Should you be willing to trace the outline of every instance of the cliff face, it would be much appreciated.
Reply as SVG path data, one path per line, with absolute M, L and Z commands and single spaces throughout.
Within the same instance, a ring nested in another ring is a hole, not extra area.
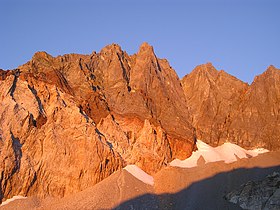
M 270 66 L 264 73 L 256 77 L 245 94 L 236 116 L 234 119 L 231 127 L 232 133 L 236 135 L 236 139 L 240 142 L 248 147 L 251 147 L 256 145 L 265 147 L 271 150 L 276 150 L 280 149 L 280 78 L 280 70 L 272 66 Z M 232 141 L 234 136 L 233 134 L 231 139 Z
M 100 53 L 93 53 L 89 55 L 79 55 L 75 54 L 53 57 L 44 52 L 37 52 L 30 61 L 14 70 L 10 71 L 0 71 L 0 96 L 1 100 L 0 115 L 0 171 L 0 199 L 20 194 L 25 196 L 36 195 L 40 197 L 50 196 L 61 197 L 82 190 L 93 185 L 127 164 L 136 164 L 149 173 L 153 174 L 173 159 L 177 158 L 184 159 L 190 155 L 195 141 L 194 129 L 190 123 L 190 117 L 186 106 L 186 102 L 179 78 L 166 60 L 157 59 L 152 47 L 144 43 L 137 54 L 130 56 L 117 45 L 113 44 L 102 49 Z
M 185 76 L 181 81 L 183 86 L 188 105 L 193 117 L 192 121 L 196 131 L 198 139 L 202 139 L 206 142 L 215 145 L 228 141 L 232 142 L 247 148 L 260 147 L 264 147 L 272 150 L 276 150 L 280 148 L 279 135 L 280 135 L 279 112 L 280 108 L 279 103 L 280 96 L 279 87 L 280 80 L 279 79 L 280 71 L 271 65 L 266 72 L 256 77 L 253 83 L 249 85 L 222 71 L 217 71 L 210 63 L 196 67 L 190 74 Z
M 260 146 L 275 150 L 280 148 L 280 128 L 279 115 L 280 109 L 279 70 L 272 66 L 249 85 L 222 71 L 218 71 L 210 64 L 200 65 L 191 73 L 180 80 L 166 60 L 157 58 L 152 47 L 144 42 L 136 54 L 130 56 L 115 44 L 107 46 L 98 53 L 94 52 L 89 55 L 71 54 L 55 57 L 43 52 L 36 53 L 30 61 L 14 70 L 4 71 L 0 69 L 0 199 L 17 195 L 45 197 L 50 196 L 61 197 L 84 189 L 93 185 L 128 164 L 136 164 L 148 173 L 153 174 L 169 163 L 173 158 L 186 159 L 194 149 L 196 137 L 213 145 L 217 145 L 229 141 L 247 148 Z
M 0 96 L 2 100 L 0 109 L 1 117 L 1 146 L 0 166 L 2 172 L 0 177 L 1 185 L 1 198 L 19 194 L 28 195 L 37 195 L 42 198 L 47 195 L 58 196 L 62 196 L 85 188 L 101 180 L 109 175 L 116 170 L 122 167 L 123 161 L 119 154 L 115 153 L 108 145 L 107 141 L 98 131 L 93 121 L 80 111 L 73 97 L 64 93 L 55 86 L 36 80 L 36 84 L 21 78 L 22 72 L 18 75 L 15 71 L 13 75 L 9 76 L 0 86 L 1 92 Z

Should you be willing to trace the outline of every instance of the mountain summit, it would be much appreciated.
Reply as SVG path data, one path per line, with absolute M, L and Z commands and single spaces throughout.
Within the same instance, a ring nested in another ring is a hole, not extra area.
M 280 79 L 280 71 L 271 65 L 263 74 L 256 76 L 253 83 L 249 85 L 228 74 L 224 71 L 218 71 L 210 64 L 204 64 L 196 67 L 193 72 L 183 78 L 182 83 L 186 98 L 193 120 L 192 124 L 196 129 L 197 138 L 215 146 L 228 141 L 242 146 L 246 148 L 261 147 L 265 147 L 271 150 L 275 150 L 280 148 L 280 143 L 279 139 L 280 135 L 279 116 L 280 104 L 279 106 L 280 93 L 279 89 Z
M 264 73 L 256 78 L 251 86 L 222 71 L 218 71 L 211 63 L 198 66 L 194 71 L 180 80 L 176 73 L 165 59 L 157 58 L 151 45 L 143 43 L 136 54 L 130 56 L 116 44 L 106 46 L 100 52 L 89 55 L 70 54 L 54 57 L 44 52 L 35 53 L 31 60 L 14 70 L 4 71 L 0 69 L 0 152 L 0 200 L 16 195 L 44 197 L 48 196 L 63 197 L 82 190 L 99 182 L 116 171 L 128 165 L 136 165 L 150 174 L 154 174 L 175 159 L 187 159 L 196 148 L 196 140 L 200 139 L 213 145 L 219 145 L 227 141 L 249 148 L 261 146 L 271 150 L 280 148 L 279 103 L 279 70 L 272 66 Z
M 115 171 L 129 164 L 135 164 L 151 174 L 155 173 L 175 158 L 184 159 L 191 155 L 196 138 L 187 109 L 183 91 L 178 76 L 165 60 L 157 59 L 152 47 L 144 43 L 137 54 L 130 56 L 114 43 L 102 49 L 100 53 L 85 55 L 72 54 L 54 57 L 44 52 L 39 52 L 34 55 L 32 60 L 12 71 L 1 71 L 0 93 L 1 99 L 1 108 L 0 146 L 1 152 L 0 161 L 2 174 L 0 178 L 1 188 L 0 199 L 16 195 L 35 195 L 39 197 L 51 196 L 60 197 L 82 190 L 98 182 L 111 174 Z

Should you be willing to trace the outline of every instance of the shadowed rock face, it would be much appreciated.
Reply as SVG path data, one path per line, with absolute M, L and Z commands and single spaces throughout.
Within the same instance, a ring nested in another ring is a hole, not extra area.
M 5 80 L 7 76 L 9 76 L 11 73 L 11 71 L 8 71 L 7 69 L 7 71 L 0 69 L 0 81 L 3 80 Z
M 181 82 L 183 86 L 188 106 L 193 117 L 192 121 L 196 130 L 197 137 L 213 145 L 217 145 L 227 141 L 233 142 L 245 148 L 264 147 L 272 150 L 276 150 L 280 148 L 280 125 L 279 127 L 280 95 L 279 87 L 280 79 L 280 71 L 271 65 L 264 73 L 256 77 L 251 85 L 249 85 L 222 71 L 218 71 L 209 63 L 195 68 L 193 72 L 183 78 Z
M 275 209 L 275 210 L 280 208 L 280 190 L 279 186 L 280 182 L 280 177 L 279 173 L 275 172 L 264 179 L 259 181 L 252 181 L 248 182 L 240 187 L 240 189 L 231 192 L 226 195 L 225 198 L 228 201 L 238 205 L 243 209 L 253 209 L 257 210 L 266 209 Z
M 166 60 L 157 59 L 152 47 L 145 42 L 135 55 L 130 56 L 115 44 L 103 48 L 99 54 L 94 52 L 90 55 L 82 55 L 72 54 L 54 57 L 44 52 L 37 52 L 29 62 L 12 71 L 0 71 L 0 152 L 0 199 L 7 198 L 17 195 L 45 197 L 49 195 L 57 197 L 61 197 L 84 189 L 95 184 L 127 164 L 136 164 L 149 173 L 153 174 L 173 159 L 177 158 L 184 159 L 190 155 L 194 145 L 195 135 L 186 106 L 186 102 L 179 78 Z

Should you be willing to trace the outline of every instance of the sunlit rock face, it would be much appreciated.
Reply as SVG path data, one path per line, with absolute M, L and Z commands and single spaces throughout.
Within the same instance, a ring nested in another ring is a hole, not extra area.
M 196 129 L 197 138 L 202 139 L 207 143 L 216 146 L 228 141 L 239 145 L 246 148 L 264 147 L 270 150 L 276 150 L 280 148 L 280 86 L 280 71 L 271 65 L 264 73 L 256 77 L 251 85 L 243 82 L 221 70 L 221 71 L 216 70 L 211 63 L 202 65 L 198 66 L 189 74 L 182 79 L 182 84 L 189 109 L 192 115 L 192 121 L 193 125 Z
M 234 143 L 245 148 L 263 147 L 270 150 L 280 149 L 280 130 L 279 113 L 280 109 L 279 70 L 272 66 L 249 85 L 222 71 L 217 71 L 210 63 L 198 66 L 194 71 L 180 80 L 166 59 L 158 59 L 152 46 L 144 42 L 135 55 L 129 55 L 115 44 L 104 47 L 99 53 L 94 52 L 89 55 L 70 54 L 54 57 L 44 52 L 36 52 L 31 60 L 14 70 L 5 71 L 0 69 L 0 194 L 0 200 L 10 198 L 16 195 L 23 196 L 35 195 L 40 198 L 48 196 L 61 197 L 80 191 L 99 182 L 116 171 L 128 165 L 135 165 L 149 174 L 153 175 L 173 160 L 186 160 L 196 148 L 196 138 L 201 139 L 213 146 L 228 142 Z
M 61 197 L 84 189 L 95 184 L 119 169 L 133 163 L 152 175 L 175 158 L 184 159 L 191 155 L 196 137 L 194 130 L 191 124 L 183 89 L 178 77 L 167 61 L 157 58 L 152 47 L 145 42 L 136 54 L 130 56 L 115 44 L 107 46 L 98 53 L 94 52 L 90 55 L 67 54 L 63 56 L 53 57 L 44 52 L 37 52 L 30 61 L 14 70 L 8 71 L 0 71 L 0 171 L 0 199 L 13 197 L 15 195 L 44 197 L 48 196 Z

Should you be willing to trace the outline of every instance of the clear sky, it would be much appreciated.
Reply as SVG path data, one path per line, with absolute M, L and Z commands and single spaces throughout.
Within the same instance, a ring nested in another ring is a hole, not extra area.
M 78 53 L 89 54 L 93 51 L 99 52 L 103 46 L 113 43 L 117 43 L 130 54 L 136 53 L 141 43 L 146 41 L 153 46 L 158 57 L 168 59 L 171 65 L 181 78 L 188 73 L 197 65 L 211 61 L 217 69 L 222 69 L 246 82 L 252 82 L 254 76 L 263 72 L 271 64 L 280 69 L 280 0 L 163 0 L 105 0 L 100 1 L 86 0 L 0 0 L 0 68 L 7 69 L 13 69 L 29 60 L 36 51 L 45 51 L 54 56 L 69 53 Z

